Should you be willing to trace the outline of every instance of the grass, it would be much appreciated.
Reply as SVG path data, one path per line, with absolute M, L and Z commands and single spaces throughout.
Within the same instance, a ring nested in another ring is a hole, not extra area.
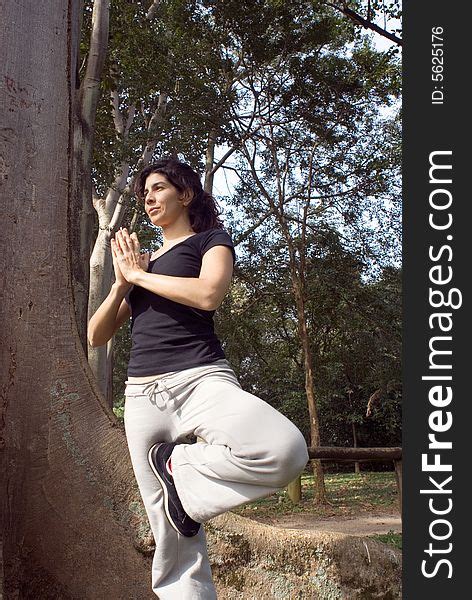
M 302 475 L 302 501 L 298 504 L 292 504 L 285 489 L 273 495 L 244 505 L 234 511 L 241 515 L 251 517 L 257 511 L 259 517 L 270 517 L 296 513 L 316 513 L 320 518 L 337 516 L 341 517 L 352 516 L 357 514 L 394 512 L 398 510 L 398 501 L 395 474 L 391 472 L 366 472 L 359 474 L 350 473 L 334 474 L 325 474 L 325 481 L 329 505 L 315 507 L 313 503 L 314 493 L 313 486 L 315 478 L 311 475 Z
M 325 474 L 325 483 L 329 504 L 324 506 L 314 505 L 313 475 L 302 475 L 302 501 L 298 504 L 293 504 L 285 489 L 273 495 L 244 505 L 232 511 L 238 514 L 265 522 L 271 522 L 275 518 L 286 515 L 299 514 L 315 515 L 319 518 L 337 518 L 382 514 L 398 512 L 398 495 L 395 476 L 394 472 L 365 472 L 359 474 L 349 473 Z M 397 534 L 391 531 L 387 534 L 371 536 L 397 548 L 401 548 L 401 534 Z
M 399 550 L 402 550 L 402 535 L 391 530 L 386 534 L 381 534 L 369 536 L 374 539 L 394 547 Z

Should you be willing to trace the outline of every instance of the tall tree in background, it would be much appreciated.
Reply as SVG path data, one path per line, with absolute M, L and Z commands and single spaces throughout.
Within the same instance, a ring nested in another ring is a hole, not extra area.
M 378 114 L 378 106 L 396 94 L 398 74 L 392 79 L 395 67 L 386 54 L 378 54 L 365 43 L 355 46 L 348 56 L 340 57 L 336 50 L 349 39 L 335 23 L 330 28 L 320 26 L 317 15 L 306 12 L 290 29 L 293 38 L 284 37 L 285 46 L 292 48 L 284 53 L 278 49 L 264 69 L 247 67 L 252 76 L 243 92 L 251 119 L 260 125 L 257 132 L 249 138 L 241 141 L 241 154 L 246 160 L 238 165 L 241 181 L 238 194 L 247 200 L 241 211 L 260 224 L 260 215 L 268 215 L 267 227 L 274 227 L 268 239 L 283 240 L 294 303 L 297 310 L 298 336 L 302 352 L 305 375 L 305 388 L 310 418 L 310 438 L 312 446 L 320 445 L 318 406 L 315 390 L 315 368 L 307 314 L 307 255 L 310 243 L 310 233 L 324 223 L 342 228 L 353 246 L 361 244 L 365 254 L 374 255 L 375 249 L 367 237 L 366 215 L 375 215 L 378 220 L 392 211 L 387 204 L 392 193 L 397 165 L 383 151 L 385 135 L 391 123 L 383 123 Z M 321 463 L 315 460 L 316 482 L 315 501 L 326 501 Z M 244 130 L 244 118 L 239 118 L 240 128 Z M 270 50 L 270 39 L 265 39 L 265 44 Z M 352 236 L 353 231 L 364 235 Z
M 92 181 L 91 177 L 96 113 L 100 95 L 100 85 L 108 43 L 109 19 L 109 0 L 95 0 L 91 14 L 91 24 L 90 47 L 82 80 L 79 79 L 79 67 L 80 53 L 76 54 L 77 64 L 72 66 L 76 74 L 75 85 L 71 92 L 74 120 L 72 139 L 74 158 L 72 165 L 71 209 L 70 214 L 73 255 L 72 260 L 72 279 L 74 298 L 74 305 L 79 336 L 85 353 L 87 353 L 87 341 L 86 337 L 88 296 L 90 279 L 89 262 L 93 242 L 94 220 L 92 202 Z M 82 1 L 79 8 L 82 11 Z

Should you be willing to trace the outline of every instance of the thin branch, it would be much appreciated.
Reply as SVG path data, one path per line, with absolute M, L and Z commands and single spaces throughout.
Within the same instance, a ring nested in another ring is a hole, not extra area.
M 110 92 L 111 102 L 113 110 L 112 111 L 115 128 L 119 136 L 122 136 L 124 131 L 123 117 L 119 108 L 119 96 L 118 91 L 119 90 L 115 89 Z
M 126 140 L 128 137 L 136 112 L 136 108 L 135 104 L 133 104 L 129 107 L 128 112 L 128 116 L 127 121 L 124 128 L 123 137 Z
M 207 143 L 205 159 L 204 182 L 203 190 L 211 195 L 213 193 L 214 175 L 213 167 L 214 161 L 214 157 L 217 133 L 217 129 L 214 125 L 210 130 Z
M 148 11 L 146 15 L 146 20 L 151 20 L 156 15 L 160 0 L 153 0 L 153 2 Z
M 241 243 L 245 241 L 249 236 L 252 233 L 270 217 L 273 213 L 273 209 L 269 209 L 266 213 L 259 218 L 253 225 L 244 231 L 244 232 L 234 239 L 234 245 L 236 246 Z
M 239 171 L 235 168 L 227 165 L 223 165 L 222 168 L 225 170 L 230 170 L 234 172 L 241 182 L 245 182 L 244 178 L 240 175 Z
M 377 33 L 393 42 L 399 46 L 402 46 L 402 39 L 375 24 L 372 21 L 365 19 L 360 15 L 346 6 L 341 6 L 334 4 L 330 2 L 326 2 L 327 5 L 341 12 L 355 23 L 367 29 L 373 30 Z
M 240 141 L 229 149 L 223 156 L 214 166 L 211 171 L 212 175 L 219 169 L 234 152 L 240 148 L 241 144 L 249 138 L 256 134 L 262 125 L 257 126 L 252 132 L 248 131 L 243 137 L 241 141 Z M 250 122 L 249 128 L 251 124 Z
M 137 207 L 135 207 L 133 211 L 133 215 L 130 223 L 129 230 L 130 233 L 133 233 L 135 230 L 139 214 Z

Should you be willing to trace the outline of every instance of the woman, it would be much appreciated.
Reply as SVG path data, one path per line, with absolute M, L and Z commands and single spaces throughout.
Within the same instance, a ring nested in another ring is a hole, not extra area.
M 156 543 L 152 569 L 152 589 L 160 599 L 207 600 L 217 598 L 207 555 L 205 536 L 201 523 L 242 503 L 271 494 L 295 478 L 309 460 L 304 437 L 291 422 L 262 400 L 242 390 L 214 332 L 213 314 L 221 303 L 230 285 L 235 254 L 230 237 L 222 227 L 213 198 L 203 190 L 198 176 L 189 166 L 174 159 L 162 159 L 143 170 L 137 178 L 136 193 L 143 202 L 151 223 L 162 228 L 163 244 L 152 256 L 141 255 L 138 237 L 124 229 L 118 231 L 111 245 L 116 279 L 109 294 L 89 323 L 89 340 L 92 346 L 104 345 L 131 315 L 132 345 L 126 385 L 125 428 L 132 464 Z M 196 444 L 186 443 L 191 433 L 204 441 Z

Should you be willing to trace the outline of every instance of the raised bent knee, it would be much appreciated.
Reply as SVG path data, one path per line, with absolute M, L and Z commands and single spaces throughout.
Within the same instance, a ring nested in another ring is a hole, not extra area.
M 281 440 L 279 448 L 277 452 L 277 465 L 275 486 L 279 487 L 283 487 L 295 479 L 304 469 L 309 459 L 306 442 L 303 436 L 299 430 L 295 429 L 285 440 Z

